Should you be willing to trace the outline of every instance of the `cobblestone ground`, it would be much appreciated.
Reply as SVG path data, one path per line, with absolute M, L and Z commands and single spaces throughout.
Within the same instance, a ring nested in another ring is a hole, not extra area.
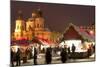
M 67 63 L 71 63 L 84 62 L 95 61 L 94 57 L 89 57 L 91 58 L 81 59 L 74 59 L 76 60 L 70 59 L 65 62 Z M 42 65 L 46 63 L 45 62 L 44 55 L 42 54 L 41 53 L 40 57 L 38 57 L 37 61 L 38 65 Z M 33 59 L 31 59 L 26 62 L 28 63 L 23 63 L 25 64 L 21 63 L 21 66 L 16 66 L 14 67 L 19 67 L 30 66 L 34 66 L 33 61 Z M 62 63 L 60 59 L 60 57 L 52 57 L 52 62 L 50 63 L 55 64 L 57 64 Z

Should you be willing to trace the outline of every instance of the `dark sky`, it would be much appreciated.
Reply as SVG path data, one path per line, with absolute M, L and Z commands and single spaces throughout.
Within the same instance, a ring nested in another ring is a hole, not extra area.
M 48 3 L 31 2 L 17 1 L 11 1 L 11 32 L 14 31 L 15 25 L 15 21 L 18 16 L 18 11 L 20 10 L 22 11 L 24 20 L 27 21 L 28 18 L 31 17 L 32 11 L 40 8 L 43 13 L 43 17 L 45 18 L 45 23 L 46 27 L 47 27 L 52 31 L 54 31 L 63 32 L 68 24 L 71 23 L 75 24 L 76 25 L 87 25 L 85 26 L 95 23 L 95 6 L 91 6 L 87 5 L 83 6 L 81 5 L 76 5 L 62 4 L 58 4 L 52 3 L 54 4 Z

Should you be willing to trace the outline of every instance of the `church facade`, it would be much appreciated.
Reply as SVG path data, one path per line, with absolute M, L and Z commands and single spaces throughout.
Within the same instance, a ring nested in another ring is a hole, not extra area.
M 42 38 L 43 39 L 50 40 L 51 38 L 50 37 L 52 33 L 47 27 L 46 29 L 44 23 L 45 25 L 45 20 L 43 16 L 42 17 L 42 13 L 40 9 L 36 10 L 35 9 L 32 13 L 32 14 L 31 18 L 28 18 L 27 21 L 24 21 L 22 17 L 21 18 L 21 14 L 23 13 L 19 12 L 19 17 L 16 19 L 15 24 L 16 22 L 15 29 L 13 34 L 13 38 L 16 40 L 19 40 L 24 38 L 25 39 L 32 40 L 33 37 Z

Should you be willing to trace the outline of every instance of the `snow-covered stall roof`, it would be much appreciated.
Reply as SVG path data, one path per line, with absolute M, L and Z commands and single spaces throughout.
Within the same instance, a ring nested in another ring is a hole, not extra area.
M 84 30 L 80 30 L 80 28 L 75 25 L 71 23 L 66 27 L 66 28 L 62 35 L 61 39 L 64 38 L 64 34 L 71 28 L 69 27 L 73 27 L 78 34 L 82 36 L 83 39 L 87 39 L 89 41 L 95 41 L 95 36 L 91 35 L 90 35 L 86 32 Z

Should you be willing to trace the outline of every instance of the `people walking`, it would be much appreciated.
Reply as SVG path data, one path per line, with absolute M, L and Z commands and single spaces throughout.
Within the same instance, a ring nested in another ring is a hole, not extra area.
M 75 58 L 75 52 L 76 48 L 74 44 L 72 44 L 72 57 Z
M 71 54 L 70 49 L 70 45 L 68 48 L 68 59 L 70 56 L 70 52 Z
M 20 66 L 21 62 L 21 52 L 19 47 L 18 50 L 16 54 L 16 66 Z
M 88 59 L 90 57 L 92 50 L 90 44 L 89 47 L 87 51 L 88 55 Z
M 46 64 L 50 64 L 52 60 L 51 48 L 49 48 L 51 47 L 47 48 L 46 52 L 45 57 Z
M 32 51 L 33 57 L 34 66 L 35 65 L 37 65 L 37 51 L 36 47 L 33 47 Z
M 61 59 L 62 63 L 65 63 L 67 60 L 67 53 L 65 49 L 63 48 L 62 47 L 61 53 L 60 57 L 61 55 Z
M 14 53 L 12 49 L 11 50 L 11 59 L 10 57 L 11 61 L 11 67 L 14 67 Z
M 34 60 L 34 65 L 37 65 L 37 50 L 38 49 L 34 48 L 34 58 L 33 56 Z

